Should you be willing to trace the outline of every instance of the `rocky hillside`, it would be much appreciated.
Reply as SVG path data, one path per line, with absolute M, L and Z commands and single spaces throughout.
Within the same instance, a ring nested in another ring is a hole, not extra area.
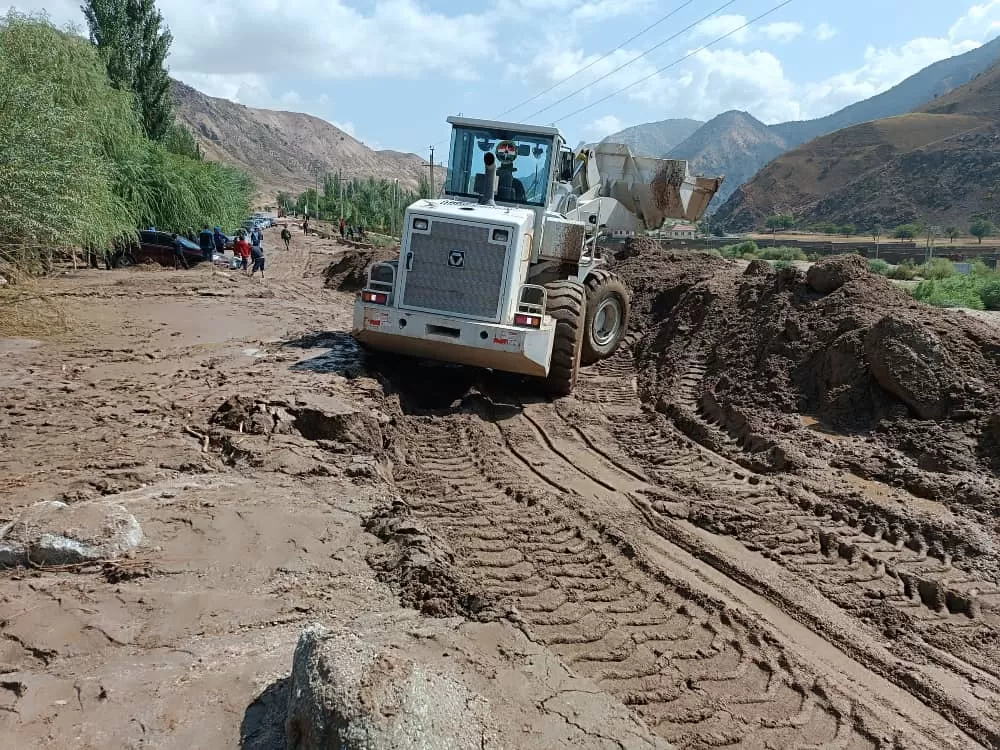
M 986 210 L 986 195 L 1000 183 L 1000 122 L 995 114 L 1000 110 L 1000 64 L 995 65 L 972 81 L 912 113 L 859 124 L 813 140 L 773 160 L 717 210 L 715 219 L 732 232 L 759 227 L 769 214 L 792 212 L 800 222 L 854 223 L 866 227 L 878 221 L 885 227 L 918 220 L 965 227 L 973 214 Z
M 664 154 L 673 158 L 688 159 L 693 173 L 709 176 L 725 175 L 726 179 L 717 195 L 711 203 L 715 206 L 721 205 L 738 186 L 751 178 L 764 163 L 784 152 L 788 147 L 784 140 L 775 134 L 763 123 L 745 112 L 733 110 L 719 115 L 700 128 L 691 136 Z
M 176 113 L 179 120 L 192 130 L 208 159 L 240 167 L 256 179 L 260 199 L 273 202 L 276 191 L 284 190 L 296 194 L 315 185 L 315 173 L 341 171 L 345 177 L 399 178 L 402 186 L 415 191 L 420 175 L 430 175 L 421 156 L 390 151 L 376 151 L 324 120 L 306 114 L 250 108 L 227 100 L 208 96 L 185 84 L 175 80 L 173 86 Z M 435 177 L 439 186 L 445 175 L 442 169 Z
M 602 142 L 621 143 L 627 145 L 635 155 L 657 157 L 664 154 L 689 137 L 706 123 L 693 119 L 671 119 L 630 127 L 604 138 Z
M 856 124 L 907 113 L 938 99 L 945 100 L 947 93 L 970 81 L 1000 59 L 1000 37 L 974 50 L 932 64 L 883 93 L 849 106 L 828 116 L 812 120 L 765 125 L 745 112 L 727 112 L 710 120 L 683 142 L 662 151 L 648 153 L 692 160 L 695 169 L 703 174 L 715 173 L 727 176 L 722 189 L 712 202 L 710 212 L 717 210 L 740 185 L 751 177 L 777 155 L 813 139 Z M 671 140 L 675 120 L 666 120 L 632 127 L 607 139 L 616 141 L 624 134 L 638 143 L 653 144 Z

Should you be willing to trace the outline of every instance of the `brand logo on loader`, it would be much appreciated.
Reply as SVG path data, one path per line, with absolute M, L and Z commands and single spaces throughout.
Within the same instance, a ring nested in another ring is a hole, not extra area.
M 465 264 L 465 251 L 453 250 L 449 252 L 448 261 L 448 266 L 454 268 L 464 268 Z

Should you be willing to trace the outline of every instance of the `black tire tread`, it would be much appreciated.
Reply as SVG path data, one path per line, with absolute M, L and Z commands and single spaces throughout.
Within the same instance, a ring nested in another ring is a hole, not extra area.
M 611 356 L 617 349 L 627 332 L 630 314 L 631 302 L 631 294 L 628 287 L 617 274 L 604 269 L 597 269 L 589 274 L 585 281 L 587 305 L 585 311 L 583 343 L 582 347 L 581 360 L 584 365 L 588 365 Z M 609 286 L 622 294 L 623 298 L 623 316 L 620 335 L 609 347 L 601 349 L 590 338 L 592 316 L 596 314 L 597 306 L 603 296 L 602 292 Z
M 572 392 L 576 382 L 583 342 L 583 320 L 586 296 L 585 288 L 579 283 L 567 280 L 552 282 L 545 285 L 547 296 L 546 313 L 556 319 L 556 329 L 549 369 L 549 373 L 544 382 L 545 389 L 555 395 L 567 395 Z

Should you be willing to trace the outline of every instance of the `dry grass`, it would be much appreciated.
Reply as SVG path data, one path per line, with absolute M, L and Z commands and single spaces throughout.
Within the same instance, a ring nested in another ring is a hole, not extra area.
M 0 336 L 17 337 L 44 338 L 55 336 L 66 332 L 69 328 L 67 316 L 61 304 L 48 294 L 36 278 L 22 270 L 0 254 L 0 276 L 7 282 L 0 285 Z

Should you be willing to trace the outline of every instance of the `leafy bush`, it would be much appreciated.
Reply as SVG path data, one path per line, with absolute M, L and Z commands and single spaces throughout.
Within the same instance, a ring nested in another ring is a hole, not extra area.
M 885 276 L 889 275 L 891 265 L 882 259 L 871 259 L 868 263 L 870 272 Z
M 984 277 L 994 273 L 994 271 L 987 266 L 981 259 L 975 259 L 971 265 L 971 275 L 979 277 Z
M 815 262 L 819 260 L 821 256 L 819 253 L 813 252 L 807 255 L 807 260 L 811 262 Z
M 921 266 L 920 271 L 920 275 L 927 279 L 944 279 L 954 275 L 955 271 L 954 266 L 951 261 L 945 258 L 933 258 Z
M 895 266 L 891 267 L 887 275 L 890 279 L 899 280 L 912 280 L 917 274 L 918 268 L 912 260 L 908 259 Z
M 807 260 L 807 256 L 800 248 L 790 247 L 765 247 L 756 252 L 756 257 L 763 260 L 786 261 L 803 261 Z
M 724 246 L 720 251 L 723 257 L 729 259 L 750 257 L 751 258 L 755 257 L 758 250 L 758 245 L 752 240 L 732 245 Z
M 979 295 L 986 310 L 1000 310 L 1000 276 L 993 274 L 992 278 L 985 280 L 980 287 Z
M 774 270 L 781 270 L 786 269 L 794 267 L 793 266 L 792 262 L 787 260 L 778 260 L 773 263 Z
M 986 309 L 984 303 L 980 296 L 977 281 L 971 277 L 963 276 L 953 276 L 944 278 L 929 279 L 920 283 L 911 293 L 914 298 L 938 307 L 962 307 L 980 310 Z

